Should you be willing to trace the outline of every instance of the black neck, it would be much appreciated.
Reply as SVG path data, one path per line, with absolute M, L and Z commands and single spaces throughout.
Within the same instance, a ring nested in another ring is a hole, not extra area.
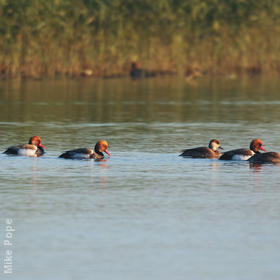
M 43 155 L 45 152 L 43 148 L 39 146 L 36 152 L 37 155 Z
M 100 152 L 98 147 L 96 144 L 94 151 L 95 149 L 95 153 L 101 156 L 104 156 L 102 152 Z

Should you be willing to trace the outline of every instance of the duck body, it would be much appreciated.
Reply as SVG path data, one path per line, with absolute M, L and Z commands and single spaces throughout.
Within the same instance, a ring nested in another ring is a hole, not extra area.
M 216 139 L 214 139 L 209 142 L 209 146 L 207 147 L 200 147 L 189 149 L 183 150 L 183 153 L 179 155 L 185 157 L 198 158 L 218 158 L 222 155 L 221 154 L 218 150 L 219 149 L 224 149 L 220 146 L 220 142 Z
M 29 143 L 27 144 L 20 145 L 8 147 L 8 148 L 4 153 L 4 154 L 11 155 L 25 156 L 36 157 L 42 156 L 45 152 L 44 148 L 46 148 L 41 144 L 41 140 L 40 137 L 36 136 L 34 136 L 29 139 Z
M 107 149 L 108 148 L 108 144 L 105 140 L 101 140 L 96 143 L 94 150 L 89 148 L 80 148 L 66 151 L 59 156 L 59 158 L 70 159 L 102 159 L 105 157 L 104 156 L 103 152 L 107 153 L 110 157 L 110 154 Z
M 242 149 L 236 149 L 225 152 L 220 158 L 220 160 L 237 160 L 235 161 L 243 160 L 247 160 L 252 157 L 255 153 L 251 150 L 247 149 L 244 149 L 240 148 Z
M 79 149 L 75 149 L 67 151 L 60 155 L 59 158 L 70 159 L 103 159 L 105 155 L 94 152 L 94 150 L 87 148 L 77 148 Z
M 261 146 L 263 145 L 261 140 L 259 139 L 253 139 L 250 144 L 250 149 L 246 149 L 240 148 L 242 149 L 236 149 L 225 152 L 219 159 L 222 160 L 231 160 L 238 161 L 247 160 L 249 159 L 256 154 L 260 154 L 259 150 L 267 151 Z
M 280 153 L 274 152 L 265 152 L 267 153 L 262 153 L 254 155 L 254 156 L 249 159 L 249 162 L 255 164 L 264 164 L 268 163 L 273 164 L 279 164 L 280 162 Z
M 219 158 L 221 154 L 219 151 L 214 151 L 211 149 L 207 147 L 196 147 L 198 148 L 188 149 L 184 150 L 182 154 L 180 156 L 186 157 L 199 158 Z

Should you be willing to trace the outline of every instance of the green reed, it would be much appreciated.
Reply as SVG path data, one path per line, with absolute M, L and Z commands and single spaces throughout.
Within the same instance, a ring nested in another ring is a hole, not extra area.
M 44 76 L 67 75 L 71 77 L 90 74 L 96 76 L 108 76 L 128 73 L 131 61 L 139 61 L 142 67 L 151 71 L 168 71 L 181 74 L 192 72 L 217 74 L 246 73 L 276 73 L 280 71 L 280 0 L 186 0 L 71 0 L 0 0 L 0 77 L 15 76 L 40 78 Z

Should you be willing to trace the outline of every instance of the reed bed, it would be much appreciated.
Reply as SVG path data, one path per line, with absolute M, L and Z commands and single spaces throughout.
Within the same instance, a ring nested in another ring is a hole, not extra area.
M 77 77 L 83 76 L 114 77 L 128 75 L 132 61 L 136 61 L 147 71 L 160 74 L 198 75 L 209 74 L 217 75 L 246 74 L 279 74 L 280 67 L 280 0 L 230 0 L 226 1 L 216 0 L 191 0 L 187 1 L 173 0 L 46 0 L 0 0 L 0 77 L 4 78 L 9 77 L 36 78 L 60 76 Z

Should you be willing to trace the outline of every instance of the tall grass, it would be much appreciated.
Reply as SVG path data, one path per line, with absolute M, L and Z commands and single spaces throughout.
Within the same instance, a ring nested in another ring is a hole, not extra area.
M 131 61 L 139 61 L 143 68 L 153 71 L 171 71 L 175 73 L 186 73 L 187 69 L 215 74 L 234 73 L 280 73 L 280 0 L 172 0 L 15 0 L 0 0 L 0 76 L 36 77 L 62 75 L 77 76 L 88 73 L 98 76 L 108 76 L 128 73 Z

